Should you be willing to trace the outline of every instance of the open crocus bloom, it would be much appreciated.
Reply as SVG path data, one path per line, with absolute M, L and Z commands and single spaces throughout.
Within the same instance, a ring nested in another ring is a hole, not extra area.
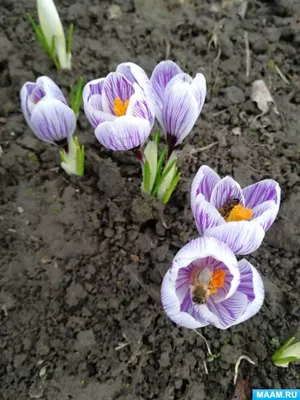
M 183 247 L 176 255 L 169 270 L 163 280 L 161 294 L 163 307 L 169 318 L 178 325 L 192 329 L 199 328 L 211 324 L 220 329 L 226 329 L 233 325 L 238 324 L 250 318 L 258 312 L 263 304 L 264 294 L 263 282 L 257 270 L 246 260 L 237 261 L 233 252 L 223 243 L 213 238 L 204 237 L 193 240 Z
M 110 73 L 107 77 L 94 80 L 88 83 L 85 87 L 83 93 L 84 110 L 89 121 L 95 130 L 95 134 L 100 143 L 110 150 L 128 150 L 137 148 L 143 144 L 149 135 L 155 119 L 154 110 L 154 96 L 151 84 L 146 74 L 140 67 L 133 63 L 125 63 L 119 65 L 116 72 Z
M 173 147 L 178 146 L 190 132 L 199 116 L 205 100 L 206 94 L 206 82 L 204 76 L 198 73 L 194 79 L 189 75 L 185 74 L 173 61 L 161 61 L 155 68 L 150 79 L 154 89 L 156 98 L 156 107 L 155 114 L 163 130 L 167 137 L 168 143 Z
M 273 223 L 278 213 L 280 202 L 280 188 L 277 182 L 271 179 L 267 179 L 242 189 L 236 181 L 228 176 L 222 179 L 208 166 L 202 166 L 197 173 L 192 183 L 191 198 L 191 205 L 198 230 L 201 235 L 214 237 L 224 242 L 232 249 L 235 254 L 248 254 L 256 250 L 260 245 L 264 237 L 265 233 Z
M 36 82 L 28 82 L 23 85 L 20 95 L 21 99 L 21 106 L 25 119 L 29 126 L 38 138 L 46 142 L 53 143 L 58 143 L 72 136 L 76 127 L 76 118 L 73 110 L 69 107 L 63 94 L 59 88 L 50 78 L 45 76 L 38 78 Z

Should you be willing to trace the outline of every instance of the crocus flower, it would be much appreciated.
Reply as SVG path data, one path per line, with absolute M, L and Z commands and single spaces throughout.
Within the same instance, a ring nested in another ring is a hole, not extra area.
M 258 272 L 249 262 L 244 259 L 238 262 L 233 252 L 223 243 L 213 238 L 205 237 L 193 240 L 183 247 L 176 255 L 169 270 L 164 277 L 161 291 L 162 305 L 169 318 L 178 325 L 192 329 L 199 328 L 211 324 L 220 329 L 225 329 L 249 319 L 259 311 L 263 303 L 264 297 L 264 291 L 262 279 Z
M 140 147 L 145 142 L 149 135 L 154 122 L 154 96 L 151 84 L 146 74 L 140 67 L 133 63 L 123 63 L 118 66 L 116 72 L 109 73 L 107 77 L 94 80 L 88 83 L 85 87 L 83 93 L 84 110 L 89 121 L 95 130 L 95 134 L 100 143 L 110 150 L 128 150 Z
M 64 32 L 62 24 L 60 18 L 53 0 L 37 0 L 37 7 L 40 26 L 48 45 L 48 48 L 51 49 L 54 40 L 54 48 L 57 54 L 58 59 L 60 67 L 64 69 L 71 69 L 71 53 L 67 52 L 66 45 L 66 41 Z
M 171 61 L 161 61 L 155 68 L 150 79 L 154 89 L 156 98 L 156 109 L 155 114 L 163 130 L 166 135 L 169 146 L 174 147 L 178 146 L 190 132 L 199 116 L 205 100 L 206 94 L 206 82 L 204 76 L 198 72 L 194 79 L 189 75 L 184 73 L 177 64 Z
M 50 78 L 44 76 L 39 78 L 38 78 L 36 82 L 28 82 L 23 85 L 20 95 L 21 99 L 21 107 L 25 118 L 29 126 L 38 138 L 46 142 L 59 144 L 60 142 L 70 138 L 74 133 L 76 126 L 76 118 L 73 110 L 69 107 L 63 94 L 59 88 Z
M 228 176 L 222 179 L 208 166 L 202 166 L 197 173 L 192 183 L 191 198 L 191 206 L 199 233 L 204 236 L 212 236 L 224 242 L 237 254 L 248 254 L 256 250 L 260 245 L 264 237 L 265 233 L 273 223 L 277 215 L 279 209 L 281 192 L 278 183 L 271 179 L 267 179 L 241 189 L 240 185 L 235 180 Z

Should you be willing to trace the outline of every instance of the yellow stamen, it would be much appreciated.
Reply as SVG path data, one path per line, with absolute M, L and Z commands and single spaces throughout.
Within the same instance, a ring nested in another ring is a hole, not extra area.
M 226 219 L 227 222 L 237 221 L 250 220 L 252 219 L 252 210 L 249 208 L 244 207 L 241 205 L 237 205 L 233 207 L 233 208 Z
M 124 102 L 122 101 L 120 97 L 117 97 L 114 102 L 114 110 L 115 114 L 117 117 L 126 115 L 126 112 L 129 104 L 129 100 L 127 100 Z
M 219 288 L 223 288 L 224 287 L 226 272 L 223 270 L 216 270 L 212 275 L 212 277 L 209 286 L 209 294 L 212 294 L 217 292 Z

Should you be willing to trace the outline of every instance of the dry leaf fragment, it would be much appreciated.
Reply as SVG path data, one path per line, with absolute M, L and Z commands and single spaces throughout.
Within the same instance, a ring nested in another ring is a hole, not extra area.
M 250 400 L 251 398 L 251 391 L 249 383 L 249 378 L 244 379 L 240 378 L 239 378 L 236 385 L 235 390 L 233 395 L 232 400 Z
M 261 115 L 265 115 L 269 110 L 269 103 L 273 103 L 274 107 L 274 111 L 276 114 L 280 114 L 279 113 L 274 100 L 271 94 L 264 81 L 265 80 L 257 80 L 252 83 L 251 92 L 251 99 L 252 101 L 257 103 L 257 107 L 262 111 Z

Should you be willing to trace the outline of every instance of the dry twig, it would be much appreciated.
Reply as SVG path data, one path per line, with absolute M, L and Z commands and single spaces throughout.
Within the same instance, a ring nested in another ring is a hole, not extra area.
M 250 52 L 248 36 L 248 32 L 246 30 L 244 33 L 245 46 L 246 52 L 246 76 L 249 77 L 250 73 L 250 64 L 251 66 Z

